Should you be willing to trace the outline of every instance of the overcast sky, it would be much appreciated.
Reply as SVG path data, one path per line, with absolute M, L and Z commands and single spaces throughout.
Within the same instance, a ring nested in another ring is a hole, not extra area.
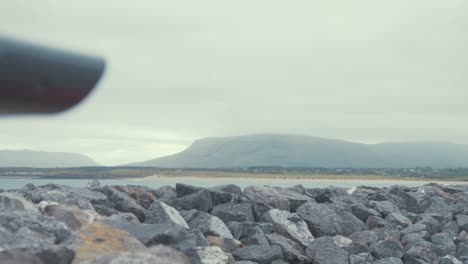
M 366 0 L 280 1 L 266 0 L 211 1 L 85 0 L 0 0 L 0 33 L 58 47 L 105 56 L 108 68 L 96 91 L 83 103 L 73 110 L 59 116 L 0 118 L 0 149 L 30 149 L 84 153 L 107 166 L 145 160 L 174 153 L 184 149 L 196 138 L 257 133 L 293 133 L 373 143 L 382 141 L 435 140 L 468 143 L 468 0 L 400 0 L 384 1 Z

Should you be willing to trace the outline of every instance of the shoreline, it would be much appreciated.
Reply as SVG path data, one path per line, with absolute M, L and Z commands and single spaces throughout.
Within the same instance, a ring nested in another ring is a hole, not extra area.
M 169 181 L 176 180 L 180 181 L 189 180 L 212 181 L 219 182 L 226 182 L 230 181 L 234 182 L 238 180 L 257 182 L 265 182 L 267 183 L 272 181 L 305 182 L 311 182 L 309 183 L 318 182 L 350 182 L 348 183 L 361 182 L 365 185 L 365 183 L 391 182 L 403 184 L 406 183 L 438 183 L 446 185 L 468 185 L 468 181 L 445 179 L 433 179 L 423 178 L 419 179 L 391 178 L 356 178 L 348 177 L 350 178 L 322 177 L 309 178 L 299 177 L 258 177 L 254 178 L 250 177 L 239 177 L 235 178 L 231 177 L 220 177 L 198 176 L 153 176 L 155 175 L 138 178 L 127 178 L 126 180 L 140 181 L 153 180 L 158 180 Z

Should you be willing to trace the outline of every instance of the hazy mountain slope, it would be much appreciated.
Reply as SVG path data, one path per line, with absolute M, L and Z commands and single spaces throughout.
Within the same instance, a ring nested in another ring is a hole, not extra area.
M 208 138 L 195 141 L 189 148 L 179 153 L 169 156 L 133 164 L 129 166 L 169 167 L 178 168 L 212 168 L 257 166 L 314 167 L 366 167 L 373 168 L 396 167 L 415 167 L 430 166 L 435 168 L 468 167 L 468 146 L 446 143 L 423 142 L 419 143 L 404 143 L 364 144 L 306 136 L 284 135 L 270 135 L 257 135 L 221 138 Z
M 86 156 L 81 154 L 57 152 L 50 152 L 26 150 L 0 150 L 0 167 L 27 167 L 44 168 L 67 167 L 102 166 L 90 158 Z

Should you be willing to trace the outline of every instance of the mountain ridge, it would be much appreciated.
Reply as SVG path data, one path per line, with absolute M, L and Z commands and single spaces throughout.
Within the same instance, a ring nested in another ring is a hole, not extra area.
M 140 162 L 128 164 L 126 166 L 160 167 L 175 168 L 227 168 L 257 166 L 310 167 L 339 167 L 362 168 L 389 168 L 428 167 L 441 168 L 468 167 L 468 145 L 439 141 L 420 141 L 388 142 L 373 144 L 360 143 L 336 139 L 299 135 L 277 134 L 256 134 L 252 135 L 225 137 L 212 137 L 195 140 L 188 148 L 176 154 Z
M 0 166 L 5 168 L 9 167 L 13 168 L 17 167 L 40 168 L 59 168 L 80 167 L 103 166 L 84 154 L 65 152 L 58 152 L 44 151 L 23 149 L 19 150 L 5 149 L 0 151 Z

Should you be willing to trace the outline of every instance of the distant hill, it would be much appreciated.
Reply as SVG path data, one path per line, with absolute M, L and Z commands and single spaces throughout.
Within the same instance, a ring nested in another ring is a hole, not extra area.
M 137 163 L 129 164 L 129 166 L 138 166 L 176 168 L 227 168 L 257 166 L 310 167 L 338 167 L 361 168 L 398 168 L 421 167 L 445 168 L 468 167 L 468 145 L 438 142 L 405 142 L 399 143 L 365 144 L 307 136 L 262 134 L 234 137 L 206 138 L 195 141 L 189 148 L 177 154 Z
M 85 155 L 73 153 L 55 152 L 36 151 L 28 150 L 0 150 L 0 167 L 22 167 L 45 168 L 69 167 L 102 166 Z

